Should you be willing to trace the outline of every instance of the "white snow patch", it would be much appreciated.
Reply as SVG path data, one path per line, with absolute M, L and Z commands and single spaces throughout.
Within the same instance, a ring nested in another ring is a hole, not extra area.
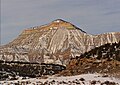
M 26 84 L 28 85 L 32 85 L 34 83 L 36 85 L 39 83 L 37 82 L 42 82 L 43 83 L 47 81 L 50 82 L 54 80 L 55 80 L 54 84 L 50 84 L 50 85 L 64 85 L 59 83 L 59 84 L 57 83 L 60 82 L 64 82 L 62 81 L 69 83 L 73 81 L 76 81 L 82 78 L 86 80 L 82 81 L 79 81 L 80 85 L 87 85 L 91 85 L 90 82 L 95 80 L 96 81 L 103 82 L 108 81 L 118 83 L 118 85 L 120 85 L 120 79 L 119 79 L 112 77 L 102 77 L 102 75 L 98 74 L 81 74 L 83 75 L 69 76 L 65 76 L 67 77 L 63 76 L 59 77 L 53 76 L 51 76 L 46 79 L 40 79 L 34 78 L 22 80 L 21 79 L 17 80 L 7 81 L 0 81 L 0 85 L 4 85 L 8 84 L 8 83 L 11 85 L 13 85 L 9 83 L 12 83 L 15 83 L 19 81 L 19 82 L 23 82 L 30 81 L 30 84 Z M 100 83 L 96 83 L 95 85 L 102 85 Z M 64 84 L 67 85 L 69 84 Z M 74 85 L 76 85 L 75 83 Z M 84 81 L 84 84 L 83 83 Z

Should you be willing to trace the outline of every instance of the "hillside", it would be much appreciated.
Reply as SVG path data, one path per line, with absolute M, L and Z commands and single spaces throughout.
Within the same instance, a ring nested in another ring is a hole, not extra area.
M 77 58 L 72 58 L 69 64 L 68 65 L 66 70 L 61 73 L 63 75 L 76 75 L 86 73 L 97 73 L 95 72 L 102 74 L 108 74 L 112 76 L 119 77 L 120 79 L 120 42 L 118 43 L 114 43 L 110 44 L 110 43 L 97 47 L 89 51 L 84 53 L 85 54 L 80 54 L 82 55 L 75 57 Z

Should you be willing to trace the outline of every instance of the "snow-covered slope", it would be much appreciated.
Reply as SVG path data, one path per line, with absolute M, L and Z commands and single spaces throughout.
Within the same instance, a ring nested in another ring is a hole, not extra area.
M 9 85 L 18 84 L 36 85 L 40 84 L 41 85 L 120 85 L 120 79 L 119 79 L 112 77 L 106 77 L 99 74 L 83 74 L 75 76 L 60 77 L 54 77 L 56 76 L 49 77 L 45 79 L 38 78 L 24 79 L 23 80 L 19 78 L 18 80 L 6 81 L 0 81 L 0 84 L 4 85 L 9 84 Z
M 56 20 L 51 22 L 51 23 L 41 26 L 39 26 L 24 30 L 17 38 L 8 44 L 0 47 L 0 60 L 12 61 L 35 62 L 39 62 L 39 63 L 43 62 L 54 63 L 62 64 L 66 64 L 68 63 L 70 58 L 72 57 L 79 56 L 80 54 L 90 50 L 91 49 L 97 46 L 104 45 L 102 44 L 118 42 L 120 41 L 120 32 L 114 32 L 97 35 L 94 35 L 88 34 L 81 29 L 77 27 L 70 23 L 60 19 L 58 19 Z

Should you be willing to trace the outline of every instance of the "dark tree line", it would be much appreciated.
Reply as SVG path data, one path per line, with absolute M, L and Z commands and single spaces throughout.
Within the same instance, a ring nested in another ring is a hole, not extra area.
M 117 43 L 108 43 L 98 47 L 96 47 L 93 49 L 89 51 L 84 53 L 85 54 L 82 54 L 78 57 L 76 58 L 81 58 L 86 57 L 87 58 L 96 57 L 98 59 L 105 59 L 112 60 L 112 59 L 120 61 L 120 41 Z
M 36 63 L 22 62 L 16 62 L 10 61 L 12 62 L 6 61 L 0 61 L 0 80 L 4 80 L 4 76 L 6 78 L 8 78 L 8 76 L 13 76 L 11 77 L 19 76 L 26 77 L 30 77 L 34 78 L 35 77 L 39 77 L 45 75 L 52 75 L 57 73 L 65 69 L 65 66 L 60 65 L 56 64 L 43 64 L 45 63 L 40 64 Z

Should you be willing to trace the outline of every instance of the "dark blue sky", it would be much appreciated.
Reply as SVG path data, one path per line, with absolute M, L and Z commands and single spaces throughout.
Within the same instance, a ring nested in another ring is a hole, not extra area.
M 50 22 L 56 19 L 60 18 L 70 22 L 79 27 L 88 33 L 93 34 L 99 34 L 107 32 L 113 32 L 120 31 L 120 0 L 1 0 L 1 40 L 2 44 L 5 44 L 11 41 L 17 37 L 24 29 L 29 28 L 35 26 L 39 26 Z

